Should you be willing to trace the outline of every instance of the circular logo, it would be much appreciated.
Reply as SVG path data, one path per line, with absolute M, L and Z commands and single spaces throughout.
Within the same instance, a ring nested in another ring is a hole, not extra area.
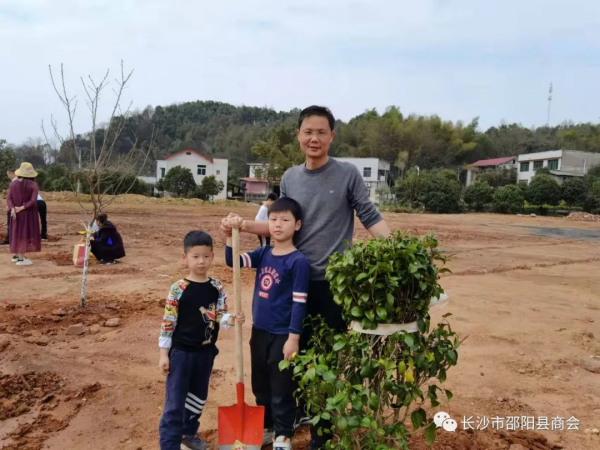
M 267 291 L 271 289 L 274 283 L 274 280 L 272 276 L 268 274 L 265 274 L 261 279 L 260 283 L 262 290 Z

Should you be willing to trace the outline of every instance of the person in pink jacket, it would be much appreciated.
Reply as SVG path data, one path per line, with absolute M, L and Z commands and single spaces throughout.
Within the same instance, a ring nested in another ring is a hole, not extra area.
M 37 252 L 41 252 L 41 242 L 39 218 L 37 209 L 38 187 L 35 179 L 38 174 L 30 163 L 24 162 L 14 173 L 19 179 L 11 185 L 7 197 L 7 204 L 10 210 L 11 217 L 10 232 L 10 250 L 14 256 L 12 260 L 17 266 L 27 266 L 33 263 L 25 257 L 27 253 Z

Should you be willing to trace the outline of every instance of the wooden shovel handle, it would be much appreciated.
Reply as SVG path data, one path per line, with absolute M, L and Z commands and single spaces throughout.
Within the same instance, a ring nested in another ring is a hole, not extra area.
M 232 228 L 233 270 L 234 276 L 233 280 L 234 286 L 234 306 L 236 315 L 242 311 L 241 292 L 241 274 L 240 261 L 239 238 L 240 234 L 238 228 Z M 236 371 L 237 383 L 244 383 L 243 347 L 243 341 L 242 326 L 237 324 L 235 326 L 235 342 L 236 364 Z

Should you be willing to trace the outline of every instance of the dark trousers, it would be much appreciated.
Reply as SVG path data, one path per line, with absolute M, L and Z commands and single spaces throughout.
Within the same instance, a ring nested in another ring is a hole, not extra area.
M 312 325 L 309 319 L 313 317 L 321 316 L 329 327 L 334 329 L 336 333 L 344 332 L 347 328 L 347 324 L 342 318 L 342 307 L 334 302 L 329 282 L 325 280 L 314 280 L 310 282 L 307 299 L 307 317 L 301 338 L 300 348 L 303 349 L 309 348 L 309 342 L 314 332 Z M 322 436 L 318 435 L 318 428 L 331 429 L 331 423 L 322 419 L 316 426 L 311 426 L 311 450 L 324 448 L 326 442 L 333 437 L 331 434 L 322 432 Z M 301 416 L 305 416 L 305 404 L 299 404 L 299 412 Z
M 207 399 L 210 376 L 212 371 L 214 359 L 218 352 L 217 347 L 210 346 L 200 352 L 186 352 L 172 349 L 170 353 L 170 370 L 166 380 L 166 387 L 165 404 L 162 417 L 159 425 L 160 445 L 160 450 L 180 450 L 183 436 L 196 435 L 200 426 L 199 421 Z
M 250 345 L 251 350 L 252 386 L 257 405 L 265 407 L 264 429 L 274 429 L 276 436 L 293 437 L 297 404 L 293 394 L 297 386 L 293 379 L 291 370 L 280 371 L 278 365 L 283 359 L 283 349 L 289 335 L 277 335 L 253 327 Z
M 268 237 L 258 236 L 260 245 L 261 247 L 266 246 L 270 246 L 270 239 L 272 238 Z
M 47 239 L 47 206 L 44 200 L 38 200 L 37 202 L 39 217 L 40 215 L 41 227 L 41 239 Z

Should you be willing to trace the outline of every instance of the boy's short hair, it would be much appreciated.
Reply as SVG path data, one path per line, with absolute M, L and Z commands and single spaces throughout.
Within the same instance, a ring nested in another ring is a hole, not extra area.
M 318 116 L 327 118 L 331 131 L 335 130 L 334 129 L 335 123 L 335 119 L 331 111 L 326 107 L 314 105 L 308 107 L 301 111 L 298 122 L 298 129 L 300 129 L 303 122 L 307 117 L 314 116 Z
M 105 224 L 107 222 L 108 218 L 107 219 L 107 214 L 99 214 L 98 216 L 97 214 L 96 220 L 102 224 Z
M 277 194 L 273 193 L 269 193 L 267 197 L 267 200 L 276 201 L 278 198 Z
M 296 221 L 302 220 L 302 209 L 300 205 L 297 201 L 292 198 L 288 197 L 283 197 L 276 200 L 268 209 L 268 215 L 270 216 L 271 213 L 286 212 L 290 212 L 294 217 Z
M 213 247 L 213 241 L 211 236 L 207 233 L 202 231 L 196 230 L 192 230 L 186 234 L 183 241 L 184 251 L 186 254 L 192 247 L 201 246 L 206 246 L 211 248 L 212 251 Z

